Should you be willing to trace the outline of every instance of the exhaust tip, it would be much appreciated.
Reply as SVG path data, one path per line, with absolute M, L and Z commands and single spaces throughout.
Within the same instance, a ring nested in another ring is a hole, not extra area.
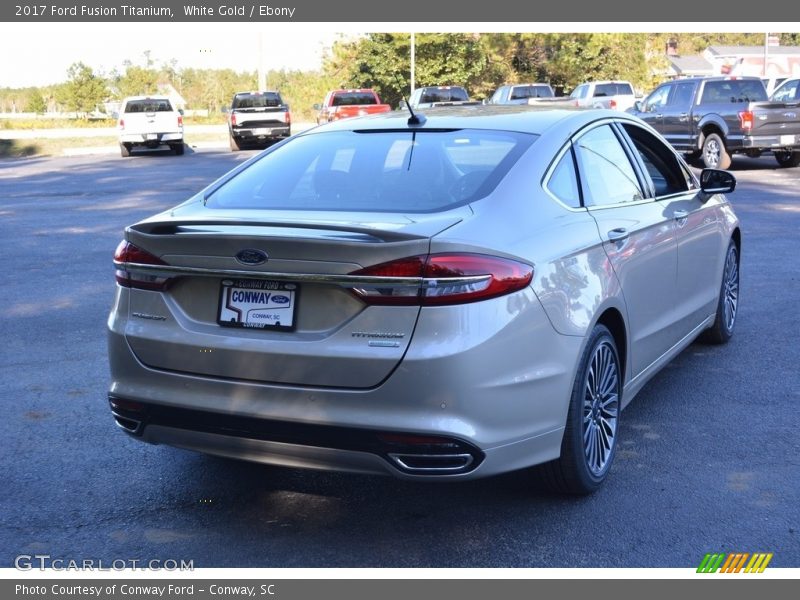
M 403 472 L 423 474 L 450 473 L 465 472 L 469 471 L 474 461 L 474 457 L 470 454 L 403 454 L 389 453 L 388 456 Z
M 138 421 L 131 419 L 119 416 L 120 415 L 114 415 L 115 422 L 119 427 L 129 433 L 134 434 L 138 434 L 140 431 L 142 425 L 141 421 Z

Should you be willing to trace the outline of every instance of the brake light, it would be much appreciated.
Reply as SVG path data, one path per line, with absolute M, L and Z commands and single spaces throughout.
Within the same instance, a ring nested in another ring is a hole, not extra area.
M 754 121 L 754 115 L 752 111 L 743 111 L 738 113 L 742 130 L 746 131 L 750 131 L 753 129 Z
M 115 277 L 118 284 L 124 287 L 160 291 L 165 290 L 172 279 L 142 272 L 136 272 L 135 268 L 130 270 L 129 265 L 146 265 L 153 266 L 168 265 L 164 261 L 127 241 L 123 240 L 117 247 L 114 256 L 114 262 L 117 268 L 115 273 Z
M 611 99 L 609 103 L 609 108 L 611 109 L 615 109 L 617 108 L 617 104 L 616 100 L 612 99 Z
M 367 304 L 384 305 L 415 305 L 424 306 L 460 304 L 474 302 L 504 295 L 523 289 L 529 285 L 533 276 L 533 266 L 508 259 L 479 254 L 459 253 L 409 257 L 365 268 L 350 274 L 355 275 L 382 278 L 374 283 L 364 284 L 353 288 L 353 292 Z
M 231 113 L 230 117 L 230 121 L 232 126 L 236 126 L 237 124 L 236 114 L 235 113 Z
M 119 119 L 118 124 L 119 128 L 123 130 L 124 130 L 125 126 L 125 124 L 124 119 Z
M 287 110 L 285 113 L 285 123 L 288 125 L 292 124 L 291 123 L 291 115 L 290 111 Z
M 183 116 L 179 114 L 177 118 L 178 122 L 178 126 L 181 127 L 183 126 Z

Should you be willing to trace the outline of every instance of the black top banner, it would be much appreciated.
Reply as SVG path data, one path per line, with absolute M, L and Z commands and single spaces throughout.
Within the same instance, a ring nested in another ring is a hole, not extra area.
M 572 23 L 576 22 L 604 24 L 669 22 L 674 23 L 725 23 L 727 29 L 752 30 L 754 23 L 780 23 L 783 31 L 793 22 L 800 22 L 800 3 L 781 0 L 762 0 L 750 6 L 746 13 L 732 5 L 681 0 L 658 3 L 628 0 L 609 2 L 585 1 L 578 4 L 571 2 L 536 1 L 525 3 L 514 0 L 435 2 L 428 0 L 403 0 L 394 2 L 359 0 L 338 0 L 327 2 L 304 0 L 212 0 L 124 1 L 58 0 L 20 2 L 0 5 L 0 22 L 67 22 L 71 21 L 92 22 L 318 22 L 475 23 Z

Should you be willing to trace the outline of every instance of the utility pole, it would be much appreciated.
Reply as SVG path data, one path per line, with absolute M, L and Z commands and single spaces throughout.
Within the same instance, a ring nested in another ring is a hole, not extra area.
M 415 33 L 413 32 L 409 35 L 411 36 L 410 41 L 410 93 L 409 97 L 414 94 L 415 88 Z
M 267 78 L 264 63 L 263 35 L 263 31 L 259 31 L 258 38 L 258 90 L 263 91 L 267 89 Z

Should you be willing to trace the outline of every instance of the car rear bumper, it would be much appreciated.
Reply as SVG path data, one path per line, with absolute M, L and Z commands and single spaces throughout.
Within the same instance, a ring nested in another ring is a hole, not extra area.
M 151 368 L 138 361 L 125 340 L 125 290 L 121 290 L 109 321 L 109 351 L 112 379 L 109 396 L 118 425 L 141 441 L 166 444 L 213 454 L 284 466 L 390 474 L 405 478 L 428 479 L 477 478 L 522 468 L 558 458 L 577 361 L 584 338 L 558 334 L 552 327 L 534 293 L 528 289 L 513 295 L 457 307 L 435 307 L 421 312 L 412 342 L 402 362 L 386 380 L 373 388 L 355 389 L 292 386 L 200 376 Z
M 773 149 L 782 150 L 780 149 L 796 150 L 800 150 L 800 135 L 789 134 L 783 135 L 759 136 L 745 136 L 742 140 L 742 149 L 760 149 L 764 150 Z
M 254 127 L 250 128 L 246 127 L 236 128 L 231 129 L 231 135 L 239 140 L 260 140 L 284 138 L 291 135 L 290 126 L 273 126 L 269 127 Z
M 167 133 L 135 134 L 124 134 L 119 136 L 119 142 L 122 143 L 137 145 L 154 145 L 179 142 L 183 142 L 183 133 L 179 132 L 171 132 Z

